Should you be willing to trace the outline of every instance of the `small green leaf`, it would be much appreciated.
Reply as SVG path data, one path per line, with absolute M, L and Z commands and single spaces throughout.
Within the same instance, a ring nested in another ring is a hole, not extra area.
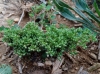
M 0 29 L 0 31 L 3 31 L 9 29 L 7 27 L 1 26 Z
M 100 17 L 100 10 L 96 2 L 96 0 L 94 0 L 94 3 L 93 4 L 96 11 L 99 17 Z
M 3 65 L 0 65 L 0 74 L 12 74 L 12 70 L 10 66 L 5 64 L 1 64 Z
M 11 27 L 12 26 L 14 21 L 9 19 L 10 20 L 7 20 L 8 25 Z
M 31 17 L 34 17 L 34 13 L 30 12 L 32 13 L 29 13 L 30 18 Z
M 51 5 L 47 5 L 46 7 L 46 11 L 49 11 L 50 10 L 52 6 Z

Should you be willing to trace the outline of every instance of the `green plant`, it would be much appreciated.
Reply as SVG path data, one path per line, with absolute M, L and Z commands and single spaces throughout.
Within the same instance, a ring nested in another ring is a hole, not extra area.
M 15 22 L 12 20 L 7 20 L 7 23 L 10 28 L 13 24 Z M 9 28 L 2 25 L 0 28 L 0 32 L 1 32 L 8 29 Z
M 11 27 L 13 25 L 14 21 L 10 19 L 8 21 L 7 19 L 8 26 Z
M 4 31 L 5 30 L 9 28 L 2 26 L 0 28 L 0 32 Z
M 35 51 L 39 52 L 41 50 L 39 48 L 38 37 L 40 37 L 42 33 L 40 32 L 42 31 L 37 28 L 39 27 L 34 25 L 37 25 L 33 23 L 35 22 L 31 22 L 27 23 L 27 25 L 22 29 L 18 26 L 16 25 L 7 30 L 4 31 L 4 35 L 3 40 L 8 43 L 9 46 L 13 47 L 13 48 L 15 52 L 16 53 L 20 56 L 24 56 L 30 54 L 31 51 Z
M 0 74 L 12 74 L 12 70 L 10 66 L 5 64 L 1 64 L 3 65 L 0 65 Z
M 84 26 L 88 28 L 97 33 L 100 33 L 100 27 L 99 29 L 100 25 L 100 20 L 92 11 L 88 6 L 88 3 L 87 5 L 86 0 L 73 0 L 74 4 L 75 2 L 75 7 L 71 7 L 67 4 L 66 4 L 63 2 L 59 0 L 53 0 L 54 3 L 58 9 L 61 13 L 62 16 L 70 20 L 79 22 L 83 24 L 83 26 Z M 78 18 L 71 12 L 73 11 L 79 15 L 81 17 Z M 99 26 L 93 25 L 95 24 L 91 21 L 94 21 L 98 23 L 97 25 Z M 96 3 L 95 1 L 95 6 L 93 7 L 96 7 Z
M 30 23 L 27 23 L 25 27 L 21 29 L 21 28 L 17 26 L 6 30 L 5 29 L 4 34 L 3 41 L 7 43 L 9 46 L 13 47 L 13 48 L 15 52 L 16 53 L 20 56 L 23 56 L 28 55 L 32 52 L 39 52 L 41 53 L 42 51 L 44 55 L 45 53 L 47 57 L 49 56 L 54 57 L 54 56 L 56 57 L 61 56 L 63 52 L 67 51 L 68 52 L 75 52 L 77 46 L 83 46 L 81 47 L 86 48 L 86 43 L 90 41 L 90 40 L 95 41 L 96 41 L 96 37 L 91 31 L 87 29 L 77 28 L 78 29 L 74 28 L 65 28 L 67 27 L 56 28 L 55 25 L 46 26 L 46 32 L 41 31 L 38 26 L 37 23 L 32 22 L 28 22 Z
M 48 2 L 50 3 L 45 4 L 43 3 L 39 5 L 40 4 L 37 4 L 33 6 L 32 5 L 32 10 L 29 15 L 30 15 L 31 19 L 35 21 L 36 22 L 37 22 L 41 25 L 43 26 L 52 24 L 56 23 L 56 12 L 51 8 L 53 8 L 52 3 Z
M 93 0 L 93 3 L 95 1 L 98 6 L 99 10 L 100 8 L 100 0 Z
M 77 28 L 78 29 L 74 28 L 63 28 L 65 27 L 61 28 L 57 28 L 53 25 L 50 26 L 46 28 L 47 32 L 45 34 L 44 32 L 44 37 L 41 37 L 40 40 L 41 45 L 45 48 L 46 52 L 47 55 L 50 56 L 61 56 L 63 52 L 68 51 L 66 52 L 71 52 L 72 54 L 76 51 L 76 47 L 79 46 L 84 47 L 82 48 L 86 48 L 86 42 L 87 44 L 90 40 L 95 41 L 96 41 L 96 37 L 94 35 L 93 36 L 91 31 L 87 29 Z

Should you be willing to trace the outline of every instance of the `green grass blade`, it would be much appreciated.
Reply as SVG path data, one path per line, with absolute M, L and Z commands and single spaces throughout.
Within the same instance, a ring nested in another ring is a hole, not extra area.
M 57 3 L 60 1 L 58 0 L 58 2 L 55 0 L 53 0 L 56 6 L 61 13 L 62 15 L 63 16 L 68 19 L 71 20 L 76 21 L 78 19 L 73 15 L 75 14 L 71 14 L 73 13 L 67 8 L 63 7 Z
M 70 20 L 73 18 L 68 18 L 72 16 L 71 14 L 73 13 L 70 14 L 71 11 L 69 10 L 72 10 L 77 13 L 80 17 L 81 18 L 75 18 L 71 21 L 77 21 L 82 23 L 86 25 L 83 25 L 90 29 L 95 31 L 99 31 L 100 33 L 100 31 L 97 26 L 94 25 L 91 21 L 81 10 L 86 11 L 86 13 L 88 8 L 87 4 L 84 3 L 85 5 L 82 9 L 81 5 L 82 6 L 84 5 L 78 4 L 83 2 L 81 2 L 82 0 L 79 2 L 77 2 L 78 5 L 76 6 L 80 6 L 80 8 L 76 7 L 77 8 L 73 8 L 63 2 L 59 0 L 53 0 L 60 12 L 62 16 Z M 100 22 L 98 18 L 94 17 L 96 16 L 91 14 L 92 12 L 89 11 L 88 13 L 90 16 L 91 17 L 95 20 L 99 22 Z M 87 7 L 86 9 L 84 8 Z M 70 12 L 69 13 L 69 11 L 70 11 Z M 74 15 L 74 17 L 75 17 L 75 16 Z
M 95 0 L 94 1 L 94 3 L 93 4 L 97 14 L 98 14 L 99 18 L 100 16 L 100 11 L 98 6 Z

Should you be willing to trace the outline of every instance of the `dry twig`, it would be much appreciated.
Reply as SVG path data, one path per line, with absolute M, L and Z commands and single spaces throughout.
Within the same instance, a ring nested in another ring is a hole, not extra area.
M 18 65 L 19 73 L 22 74 L 23 72 L 22 71 L 22 67 L 20 61 L 22 59 L 18 58 Z
M 98 57 L 99 62 L 100 60 L 100 40 L 99 42 L 98 49 L 99 50 Z
M 25 11 L 23 10 L 22 14 L 18 23 L 18 25 L 19 25 L 25 14 Z
M 71 56 L 70 54 L 69 56 L 69 54 L 65 52 L 65 54 L 73 63 L 77 63 L 76 62 Z

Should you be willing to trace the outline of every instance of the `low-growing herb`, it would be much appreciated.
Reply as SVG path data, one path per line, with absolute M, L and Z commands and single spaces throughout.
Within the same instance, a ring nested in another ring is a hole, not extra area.
M 23 56 L 28 55 L 32 52 L 45 52 L 42 54 L 46 54 L 46 57 L 57 57 L 61 56 L 63 52 L 75 52 L 77 46 L 82 46 L 80 47 L 86 48 L 86 44 L 90 41 L 96 41 L 96 35 L 93 34 L 89 29 L 77 28 L 64 28 L 66 27 L 56 28 L 53 24 L 49 26 L 46 26 L 46 30 L 45 32 L 40 29 L 37 24 L 33 22 L 28 22 L 30 23 L 27 23 L 25 27 L 21 29 L 20 27 L 12 28 L 5 30 L 4 33 L 3 41 L 7 43 L 9 46 L 13 47 L 13 48 L 15 52 L 16 53 L 20 56 L 22 57 Z
M 32 21 L 33 19 L 34 21 L 39 23 L 39 24 L 44 26 L 47 25 L 53 24 L 56 23 L 56 11 L 53 10 L 53 6 L 50 2 L 46 4 L 43 3 L 39 5 L 37 4 L 33 6 L 32 5 L 32 10 L 29 15 L 30 15 Z

